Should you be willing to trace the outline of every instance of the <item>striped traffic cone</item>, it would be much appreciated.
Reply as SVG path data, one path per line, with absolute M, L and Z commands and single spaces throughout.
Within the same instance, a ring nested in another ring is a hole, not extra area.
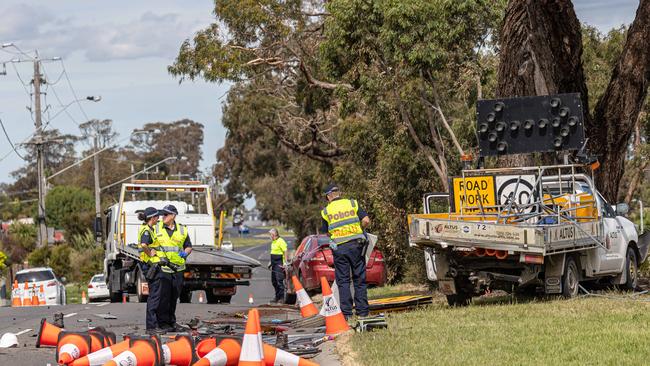
M 184 335 L 176 335 L 175 341 L 162 345 L 163 358 L 166 365 L 189 366 L 193 364 L 197 359 L 194 350 L 194 342 L 191 337 Z
M 86 333 L 68 332 L 63 331 L 59 333 L 57 344 L 56 360 L 60 364 L 67 365 L 76 359 L 83 357 L 90 353 L 91 347 L 91 337 Z
M 302 317 L 305 318 L 318 314 L 318 310 L 314 304 L 296 276 L 292 276 L 292 280 L 297 299 L 299 303 Z
M 203 339 L 196 344 L 196 352 L 199 357 L 203 357 L 211 351 L 217 347 L 217 340 L 212 337 L 211 337 Z
M 36 288 L 36 284 L 34 283 L 32 287 L 31 294 L 31 302 L 33 306 L 38 306 L 39 304 L 39 299 L 38 292 Z
M 130 342 L 131 347 L 104 364 L 104 366 L 121 366 L 125 365 L 134 366 L 157 366 L 163 364 L 160 356 L 162 352 L 155 339 L 132 339 Z
M 35 347 L 38 348 L 45 346 L 56 346 L 58 341 L 59 334 L 61 333 L 62 329 L 58 327 L 47 322 L 46 318 L 42 318 L 41 321 L 36 343 Z
M 46 299 L 43 285 L 40 285 L 38 296 L 38 302 L 39 306 L 47 305 L 46 304 Z
M 18 307 L 22 306 L 22 293 L 18 285 L 18 284 L 17 280 L 14 280 L 14 282 L 12 290 L 12 307 Z
M 86 292 L 84 291 L 82 291 L 81 298 L 81 304 L 86 304 L 88 303 L 86 295 Z
M 69 366 L 101 366 L 123 352 L 130 348 L 130 343 L 128 338 L 123 341 L 89 354 L 72 362 Z
M 265 366 L 261 332 L 261 328 L 259 320 L 259 314 L 258 309 L 254 308 L 249 310 L 247 324 L 246 322 L 245 333 L 243 338 L 241 351 L 238 364 L 240 366 Z
M 295 355 L 285 351 L 264 343 L 263 345 L 264 355 L 265 362 L 266 366 L 282 365 L 283 366 L 318 366 L 318 364 Z
M 193 366 L 233 366 L 238 363 L 241 351 L 241 346 L 236 340 L 230 339 L 225 339 L 218 345 L 220 346 L 214 348 L 206 354 L 199 353 L 197 347 L 197 352 L 201 358 L 198 362 L 194 363 Z
M 326 331 L 326 335 L 335 335 L 349 330 L 350 328 L 341 311 L 338 303 L 336 299 L 333 295 L 327 279 L 323 276 L 321 280 L 323 303 L 321 310 L 321 314 L 325 315 Z
M 22 293 L 23 298 L 22 302 L 22 306 L 30 306 L 32 305 L 31 298 L 31 292 L 27 281 L 26 280 L 24 286 L 23 291 L 23 295 Z

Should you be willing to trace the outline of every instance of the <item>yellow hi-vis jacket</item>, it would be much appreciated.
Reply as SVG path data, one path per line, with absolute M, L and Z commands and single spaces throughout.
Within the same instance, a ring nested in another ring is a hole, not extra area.
M 140 250 L 140 258 L 142 262 L 147 263 L 151 262 L 152 257 L 147 254 L 144 250 L 142 246 L 143 242 L 142 241 L 142 237 L 144 233 L 148 231 L 153 243 L 149 246 L 153 246 L 156 240 L 156 236 L 153 228 L 149 227 L 149 224 L 143 223 L 140 228 L 138 234 L 138 243 L 140 247 L 139 252 Z
M 287 244 L 286 242 L 283 238 L 279 237 L 278 238 L 272 241 L 270 254 L 273 255 L 282 255 L 282 259 L 284 263 L 286 260 L 284 254 L 287 250 Z
M 178 223 L 175 223 L 175 229 L 170 237 L 167 232 L 162 221 L 160 221 L 155 228 L 156 239 L 153 241 L 157 244 L 154 248 L 159 256 L 168 258 L 167 259 L 172 263 L 179 267 L 178 271 L 180 272 L 185 270 L 185 260 L 178 253 L 183 249 L 183 245 L 188 235 L 188 231 L 186 227 Z M 162 270 L 169 273 L 170 272 L 175 272 L 166 266 L 161 266 Z
M 355 199 L 338 199 L 329 203 L 321 212 L 321 216 L 328 224 L 328 229 L 331 238 L 335 243 L 340 244 L 357 239 L 364 239 L 365 237 L 357 214 L 359 208 Z

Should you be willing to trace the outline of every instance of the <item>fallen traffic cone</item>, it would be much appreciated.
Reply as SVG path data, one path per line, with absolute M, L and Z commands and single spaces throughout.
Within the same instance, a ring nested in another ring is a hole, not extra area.
M 253 294 L 251 293 L 249 293 L 248 302 L 250 305 L 254 304 Z
M 104 366 L 120 366 L 124 365 L 135 366 L 156 366 L 163 365 L 160 356 L 162 352 L 155 340 L 139 338 L 137 339 L 130 339 L 130 346 L 132 346 L 104 364 Z
M 57 344 L 56 359 L 59 364 L 67 365 L 76 359 L 83 357 L 89 354 L 91 349 L 91 337 L 86 333 L 61 331 L 59 334 Z
M 233 366 L 238 363 L 241 350 L 240 344 L 236 340 L 230 339 L 224 339 L 219 345 L 218 347 L 214 347 L 211 351 L 203 355 L 199 354 L 202 358 L 197 362 L 192 365 L 195 366 Z M 198 354 L 198 347 L 197 352 Z
M 86 304 L 88 303 L 86 295 L 86 292 L 84 291 L 82 291 L 81 298 L 81 304 Z
M 292 276 L 292 280 L 297 299 L 299 303 L 302 317 L 305 318 L 318 314 L 318 310 L 314 304 L 296 276 Z
M 266 366 L 282 365 L 283 366 L 318 366 L 318 364 L 295 355 L 285 351 L 264 343 L 263 346 L 264 354 L 264 358 Z
M 123 341 L 89 354 L 74 361 L 69 366 L 101 366 L 123 352 L 130 348 L 130 342 L 128 338 Z
M 210 338 L 206 338 L 198 342 L 195 347 L 198 357 L 201 358 L 217 347 L 217 341 L 215 338 L 211 337 Z
M 338 303 L 334 296 L 326 278 L 321 276 L 321 282 L 323 302 L 321 313 L 325 316 L 326 330 L 326 335 L 334 335 L 350 330 L 349 326 L 344 316 L 341 311 Z
M 36 288 L 36 284 L 33 284 L 31 293 L 32 297 L 31 298 L 31 302 L 33 306 L 38 306 L 39 304 L 39 299 L 38 292 Z
M 58 337 L 62 329 L 58 327 L 47 322 L 46 318 L 42 318 L 41 321 L 37 339 L 36 344 L 36 349 L 45 346 L 56 346 L 58 341 Z
M 46 299 L 43 285 L 40 285 L 38 296 L 38 304 L 41 306 L 46 305 Z
M 20 288 L 19 288 L 17 280 L 14 280 L 14 282 L 12 290 L 12 307 L 18 307 L 22 306 L 22 294 Z
M 200 291 L 199 294 L 198 302 L 201 303 L 205 302 L 204 301 L 203 295 L 203 291 Z
M 259 320 L 259 314 L 258 309 L 254 308 L 249 310 L 247 324 L 246 322 L 245 332 L 242 343 L 241 351 L 238 364 L 240 366 L 264 366 L 264 356 L 261 335 L 261 328 Z
M 31 292 L 29 288 L 28 283 L 29 282 L 25 281 L 23 292 L 23 297 L 22 306 L 30 306 L 32 305 L 31 298 Z
M 103 338 L 104 343 L 104 347 L 109 347 L 115 344 L 116 342 L 116 337 L 115 333 L 106 330 L 105 328 L 101 327 L 96 327 L 91 329 L 87 332 L 92 333 L 96 333 Z
M 95 352 L 109 346 L 109 345 L 105 343 L 105 341 L 104 334 L 100 331 L 94 330 L 90 330 L 86 333 L 90 336 L 91 340 L 91 348 L 89 352 L 90 353 Z
M 195 346 L 192 338 L 186 335 L 176 335 L 175 341 L 162 345 L 164 363 L 167 365 L 186 366 L 190 366 L 198 360 L 194 351 Z

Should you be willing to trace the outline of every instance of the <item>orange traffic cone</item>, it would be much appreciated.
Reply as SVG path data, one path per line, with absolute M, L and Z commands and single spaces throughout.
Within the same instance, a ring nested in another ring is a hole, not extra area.
M 161 351 L 155 340 L 151 339 L 132 339 L 130 342 L 131 347 L 118 355 L 104 364 L 104 366 L 119 366 L 123 365 L 138 366 L 157 366 L 162 364 L 160 357 Z
M 264 343 L 263 345 L 264 353 L 264 357 L 266 366 L 282 365 L 283 366 L 318 366 L 318 364 L 295 355 L 285 351 Z
M 248 302 L 250 305 L 254 304 L 253 294 L 251 293 L 249 293 Z
M 128 338 L 123 341 L 89 354 L 72 362 L 69 366 L 101 366 L 112 359 L 116 356 L 127 350 L 130 346 L 130 342 Z
M 240 344 L 236 340 L 230 339 L 224 339 L 219 345 L 207 353 L 202 355 L 199 353 L 202 358 L 197 362 L 192 365 L 194 366 L 233 366 L 238 363 L 241 350 Z
M 175 341 L 162 345 L 163 358 L 166 365 L 189 366 L 196 362 L 197 358 L 194 352 L 194 342 L 191 337 L 184 335 L 176 335 Z
M 259 321 L 259 314 L 258 309 L 254 308 L 249 310 L 248 317 L 243 338 L 241 351 L 238 366 L 264 366 L 264 356 L 261 335 L 261 327 Z
M 31 296 L 31 292 L 29 288 L 28 283 L 29 282 L 25 281 L 23 292 L 23 297 L 22 306 L 30 306 L 32 305 Z
M 82 291 L 81 300 L 81 304 L 86 304 L 88 303 L 86 295 L 86 292 L 84 291 Z
M 210 338 L 206 338 L 200 341 L 196 344 L 196 352 L 199 357 L 200 358 L 205 357 L 204 356 L 217 347 L 217 341 L 215 338 L 211 337 Z
M 31 294 L 31 302 L 33 306 L 38 306 L 39 304 L 39 300 L 38 291 L 36 288 L 36 284 L 33 284 Z
M 96 327 L 91 329 L 87 332 L 91 333 L 95 333 L 99 335 L 103 340 L 104 344 L 104 347 L 109 347 L 115 344 L 116 342 L 116 337 L 115 333 L 106 330 L 105 328 L 101 327 Z
M 56 358 L 58 363 L 66 365 L 79 358 L 88 355 L 91 349 L 91 338 L 87 333 L 71 332 L 63 331 L 59 333 L 57 344 Z
M 41 306 L 46 305 L 46 299 L 43 285 L 40 285 L 39 291 L 38 294 L 38 304 Z
M 327 279 L 323 276 L 321 278 L 321 282 L 323 302 L 321 313 L 325 316 L 326 330 L 326 335 L 334 335 L 350 330 L 349 326 L 346 320 L 340 309 L 339 305 L 336 299 L 333 295 Z
M 199 294 L 198 302 L 201 303 L 203 303 L 204 302 L 203 291 L 200 291 Z
M 42 318 L 41 321 L 37 339 L 36 344 L 36 349 L 45 346 L 56 346 L 57 344 L 59 333 L 61 333 L 62 329 L 58 327 L 47 322 L 46 318 Z
M 300 307 L 301 314 L 303 318 L 309 317 L 318 314 L 318 310 L 314 304 L 296 276 L 292 276 L 292 280 L 297 299 L 299 303 Z
M 14 282 L 12 290 L 12 307 L 18 307 L 22 306 L 22 294 L 20 288 L 19 288 L 17 280 L 14 280 Z

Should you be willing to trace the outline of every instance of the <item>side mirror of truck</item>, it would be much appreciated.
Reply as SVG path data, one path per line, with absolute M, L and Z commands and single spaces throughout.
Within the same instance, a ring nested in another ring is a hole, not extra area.
M 615 207 L 616 214 L 619 215 L 623 216 L 626 215 L 629 211 L 629 205 L 626 203 L 618 203 Z

